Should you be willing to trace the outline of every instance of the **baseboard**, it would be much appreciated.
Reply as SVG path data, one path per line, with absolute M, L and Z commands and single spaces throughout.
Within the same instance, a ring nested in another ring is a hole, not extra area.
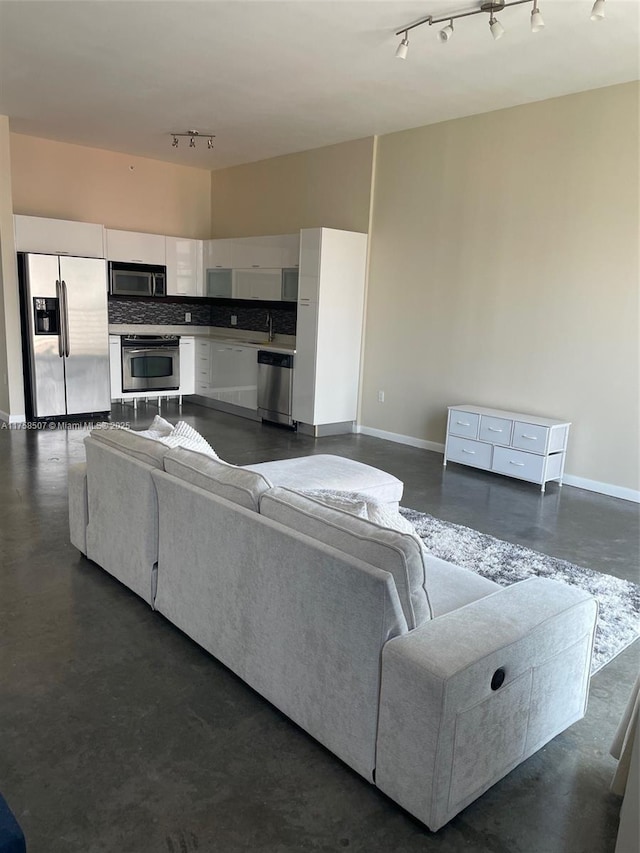
M 26 422 L 25 415 L 11 415 L 1 410 L 0 411 L 0 422 L 5 423 L 10 425 L 15 424 L 22 424 Z
M 573 475 L 565 474 L 563 477 L 563 484 L 582 489 L 595 492 L 633 502 L 640 503 L 640 491 L 588 479 Z
M 640 503 L 640 491 L 592 480 L 574 475 L 565 474 L 563 478 L 563 484 L 633 502 Z M 390 441 L 444 454 L 444 444 L 418 439 L 413 437 L 359 425 L 354 429 L 357 433 L 379 438 Z
M 444 454 L 444 444 L 420 439 L 410 436 L 389 432 L 360 425 L 356 425 L 354 432 L 391 441 L 397 443 L 403 444 Z

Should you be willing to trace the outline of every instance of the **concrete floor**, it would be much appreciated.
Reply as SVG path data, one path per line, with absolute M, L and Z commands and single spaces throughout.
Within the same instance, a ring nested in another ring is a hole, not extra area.
M 113 578 L 79 555 L 67 540 L 66 465 L 83 457 L 86 429 L 0 430 L 0 787 L 26 832 L 29 853 L 140 853 L 332 851 L 475 853 L 607 853 L 614 851 L 620 801 L 608 790 L 615 763 L 607 752 L 639 665 L 638 642 L 592 678 L 588 715 L 506 777 L 434 835 L 329 753 Z M 544 497 L 534 486 L 453 465 L 443 470 L 440 455 L 364 436 L 331 437 L 318 440 L 185 403 L 181 414 L 173 401 L 162 409 L 171 420 L 180 416 L 197 428 L 226 460 L 240 464 L 317 453 L 337 453 L 386 469 L 406 482 L 403 504 L 607 573 L 638 581 L 638 506 L 553 483 Z M 131 407 L 114 407 L 112 419 L 146 427 L 157 410 L 150 405 L 140 407 L 135 418 Z

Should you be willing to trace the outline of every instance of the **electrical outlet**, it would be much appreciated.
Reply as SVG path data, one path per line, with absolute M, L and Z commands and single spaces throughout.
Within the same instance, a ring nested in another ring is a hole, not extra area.
M 191 312 L 185 312 L 185 323 L 190 323 L 192 317 Z
M 230 322 L 231 326 L 236 326 L 237 324 L 237 315 L 231 315 Z
M 380 403 L 384 403 L 385 397 L 385 392 L 380 390 L 379 392 L 378 390 L 378 402 Z

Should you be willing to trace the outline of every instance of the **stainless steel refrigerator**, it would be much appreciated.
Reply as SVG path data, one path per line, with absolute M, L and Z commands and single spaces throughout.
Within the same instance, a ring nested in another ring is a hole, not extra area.
M 32 418 L 62 417 L 110 411 L 110 390 L 106 261 L 100 259 L 38 254 L 21 254 L 19 259 L 22 311 L 23 348 L 29 413 Z

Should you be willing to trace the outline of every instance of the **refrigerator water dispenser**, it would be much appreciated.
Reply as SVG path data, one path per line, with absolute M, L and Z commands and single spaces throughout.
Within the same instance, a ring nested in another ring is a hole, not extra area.
M 34 330 L 36 335 L 59 335 L 59 321 L 58 298 L 49 298 L 33 297 L 34 311 Z

